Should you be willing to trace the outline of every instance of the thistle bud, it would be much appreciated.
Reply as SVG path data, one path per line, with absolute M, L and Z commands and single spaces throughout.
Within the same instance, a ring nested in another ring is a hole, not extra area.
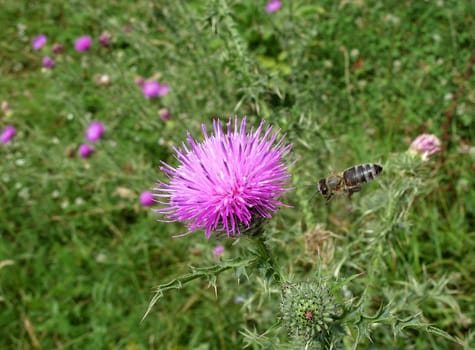
M 286 283 L 282 287 L 281 314 L 281 319 L 289 331 L 289 336 L 301 338 L 305 341 L 319 338 L 328 334 L 331 326 L 335 321 L 335 319 L 338 315 L 338 307 L 332 294 L 324 282 L 302 282 L 293 284 Z

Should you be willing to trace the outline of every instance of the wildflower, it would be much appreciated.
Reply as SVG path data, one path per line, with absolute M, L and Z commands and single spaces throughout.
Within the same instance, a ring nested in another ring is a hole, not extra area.
M 111 35 L 107 32 L 102 32 L 98 38 L 99 44 L 104 47 L 106 47 L 110 45 L 111 41 Z
M 94 152 L 94 148 L 87 144 L 81 144 L 79 147 L 78 152 L 81 157 L 86 158 L 90 157 L 93 153 Z
M 427 161 L 431 155 L 441 152 L 441 143 L 440 139 L 436 136 L 432 134 L 422 134 L 417 137 L 411 144 L 409 150 L 410 153 L 421 156 L 423 161 Z
M 150 81 L 145 81 L 142 87 L 142 92 L 145 97 L 149 98 L 153 98 L 158 96 L 158 93 L 160 89 L 160 86 L 158 82 L 154 80 Z
M 75 42 L 75 47 L 76 51 L 81 52 L 87 51 L 91 46 L 92 44 L 92 40 L 90 36 L 82 36 L 78 38 L 77 38 Z
M 38 50 L 42 48 L 46 43 L 47 42 L 47 38 L 44 34 L 40 34 L 34 38 L 32 42 L 32 46 L 34 50 Z
M 99 140 L 102 136 L 104 132 L 104 128 L 103 124 L 99 121 L 92 121 L 87 128 L 85 135 L 86 140 L 90 141 L 91 142 L 95 142 Z
M 154 203 L 154 197 L 152 193 L 148 191 L 145 191 L 141 193 L 140 197 L 140 201 L 141 205 L 148 207 L 148 206 L 152 206 Z
M 214 257 L 218 257 L 223 254 L 224 254 L 224 250 L 225 250 L 223 246 L 221 245 L 217 245 L 213 250 L 213 255 Z
M 165 108 L 161 108 L 158 113 L 161 120 L 166 121 L 170 120 L 171 116 L 170 112 Z
M 62 44 L 58 43 L 54 43 L 52 47 L 52 52 L 55 54 L 59 54 L 64 51 L 64 46 Z
M 307 341 L 317 338 L 327 333 L 338 315 L 338 306 L 335 302 L 332 294 L 324 282 L 302 282 L 293 284 L 286 283 L 282 286 L 281 313 L 281 319 L 288 330 L 290 335 L 294 337 L 300 337 Z
M 279 0 L 271 0 L 267 2 L 266 8 L 266 12 L 268 13 L 272 13 L 277 11 L 281 8 L 282 4 L 283 3 Z
M 145 79 L 142 77 L 139 76 L 135 78 L 135 84 L 138 86 L 143 87 L 145 83 Z
M 5 144 L 9 143 L 16 133 L 16 129 L 11 125 L 7 125 L 2 131 L 0 135 L 0 142 L 4 143 Z
M 181 164 L 176 169 L 162 161 L 161 170 L 166 173 L 170 181 L 169 183 L 159 182 L 156 197 L 163 198 L 165 207 L 156 211 L 172 221 L 184 221 L 190 232 L 204 228 L 206 237 L 210 237 L 212 232 L 224 232 L 229 236 L 238 235 L 243 231 L 259 225 L 262 220 L 271 218 L 271 213 L 275 212 L 282 203 L 278 199 L 286 190 L 290 180 L 287 163 L 284 159 L 288 154 L 292 146 L 284 144 L 284 136 L 280 136 L 269 126 L 264 130 L 264 121 L 256 130 L 246 131 L 246 118 L 239 124 L 236 117 L 233 129 L 231 120 L 227 125 L 227 132 L 225 133 L 219 120 L 213 120 L 214 133 L 209 136 L 203 124 L 204 142 L 198 143 L 188 134 L 189 149 L 185 144 L 182 149 L 175 148 L 176 157 Z
M 51 68 L 55 66 L 55 64 L 54 60 L 47 56 L 43 58 L 42 62 L 44 67 L 47 68 Z
M 170 90 L 170 86 L 167 84 L 159 84 L 158 95 L 159 96 L 164 96 L 168 94 Z

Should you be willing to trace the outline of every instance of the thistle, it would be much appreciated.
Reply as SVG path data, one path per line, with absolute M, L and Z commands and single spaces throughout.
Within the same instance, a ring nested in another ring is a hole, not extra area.
M 198 143 L 188 134 L 189 148 L 183 144 L 182 149 L 175 149 L 176 157 L 180 164 L 175 168 L 163 162 L 161 170 L 168 176 L 169 183 L 159 182 L 155 196 L 161 199 L 164 207 L 156 211 L 165 215 L 168 220 L 185 222 L 190 232 L 200 229 L 205 230 L 205 236 L 209 239 L 212 233 L 225 233 L 228 237 L 238 235 L 242 232 L 260 226 L 263 220 L 271 218 L 271 214 L 283 204 L 278 200 L 288 189 L 290 178 L 286 157 L 292 146 L 284 144 L 284 136 L 279 136 L 279 131 L 274 131 L 269 125 L 265 130 L 263 121 L 256 130 L 247 131 L 247 122 L 245 117 L 239 125 L 237 117 L 233 126 L 230 120 L 227 125 L 227 131 L 223 132 L 220 120 L 213 121 L 214 132 L 209 136 L 203 124 L 204 142 Z
M 281 315 L 281 319 L 288 330 L 290 336 L 298 338 L 308 343 L 314 340 L 320 340 L 328 338 L 330 330 L 338 316 L 338 307 L 334 300 L 334 297 L 324 282 L 319 281 L 317 282 L 304 282 L 292 284 L 288 283 L 282 285 Z

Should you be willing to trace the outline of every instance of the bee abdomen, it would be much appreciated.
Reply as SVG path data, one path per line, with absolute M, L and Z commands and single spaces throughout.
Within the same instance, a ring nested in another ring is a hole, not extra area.
M 368 164 L 362 164 L 346 169 L 343 173 L 343 177 L 347 186 L 354 186 L 371 181 L 381 173 L 383 168 L 377 164 L 373 164 L 366 163 Z

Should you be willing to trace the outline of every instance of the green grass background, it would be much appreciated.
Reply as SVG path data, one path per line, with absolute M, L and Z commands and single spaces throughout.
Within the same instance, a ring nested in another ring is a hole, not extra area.
M 424 131 L 440 136 L 445 150 L 431 160 L 430 191 L 419 197 L 407 218 L 407 225 L 395 231 L 390 261 L 382 268 L 378 282 L 360 278 L 353 283 L 355 292 L 365 288 L 399 290 L 397 303 L 414 302 L 426 321 L 465 341 L 465 348 L 475 347 L 472 330 L 475 313 L 475 218 L 474 133 L 475 77 L 472 73 L 475 49 L 475 6 L 473 1 L 303 1 L 285 1 L 280 11 L 267 15 L 264 1 L 52 1 L 35 2 L 2 0 L 0 15 L 0 100 L 10 102 L 11 112 L 0 115 L 0 129 L 12 123 L 19 132 L 11 144 L 0 146 L 0 349 L 242 349 L 244 327 L 263 332 L 278 318 L 279 291 L 265 294 L 256 275 L 239 282 L 230 270 L 219 277 L 216 292 L 205 282 L 196 282 L 179 291 L 168 293 L 140 323 L 155 286 L 188 271 L 188 266 L 205 266 L 215 262 L 211 252 L 218 242 L 226 246 L 225 258 L 240 254 L 231 241 L 206 240 L 201 232 L 179 240 L 170 237 L 184 232 L 183 225 L 157 222 L 158 215 L 139 205 L 138 195 L 164 176 L 157 171 L 161 160 L 174 164 L 172 145 L 181 145 L 187 130 L 198 137 L 202 122 L 210 128 L 213 117 L 247 116 L 254 127 L 263 119 L 285 132 L 299 160 L 291 170 L 295 189 L 284 200 L 295 207 L 283 209 L 270 223 L 274 248 L 285 270 L 301 279 L 312 278 L 319 264 L 304 248 L 303 234 L 320 222 L 337 234 L 335 265 L 357 233 L 358 212 L 351 207 L 378 185 L 371 184 L 351 203 L 339 198 L 328 207 L 320 198 L 310 201 L 317 180 L 332 171 L 365 162 L 385 162 L 391 153 L 405 151 L 411 140 Z M 394 339 L 389 328 L 375 329 L 372 342 L 363 341 L 360 348 L 441 349 L 461 347 L 451 342 L 413 329 L 404 336 Z M 106 137 L 95 145 L 96 153 L 89 159 L 67 156 L 82 143 L 86 125 L 96 118 L 106 124 Z M 171 94 L 153 101 L 145 99 L 134 82 L 136 76 L 155 76 L 171 85 Z M 99 47 L 97 40 L 87 53 L 74 52 L 73 41 L 86 33 L 96 38 L 104 30 L 114 38 L 110 48 Z M 45 72 L 40 63 L 55 41 L 65 45 L 64 53 L 56 57 L 56 68 Z M 48 46 L 33 52 L 30 40 L 41 32 L 48 36 Z M 236 296 L 263 295 L 249 306 L 236 303 Z M 160 108 L 169 108 L 173 118 L 166 123 L 157 116 Z M 96 78 L 106 73 L 111 79 L 109 86 L 98 85 Z M 119 196 L 117 188 L 130 189 L 131 197 Z M 277 333 L 284 340 L 285 330 Z

